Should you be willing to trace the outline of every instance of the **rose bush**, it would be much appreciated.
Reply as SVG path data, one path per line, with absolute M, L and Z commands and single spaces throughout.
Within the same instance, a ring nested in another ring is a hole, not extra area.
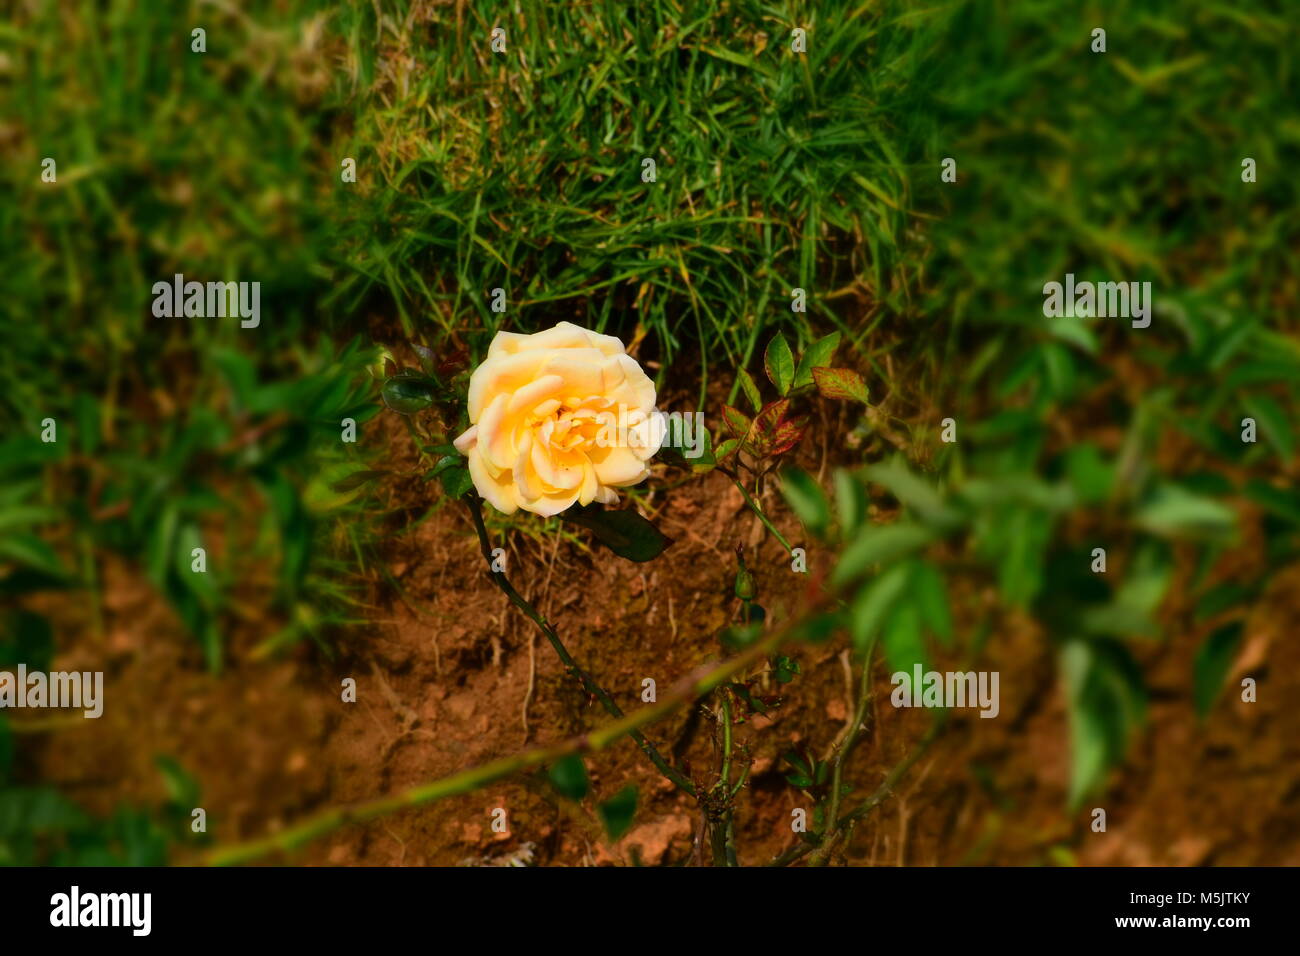
M 481 365 L 472 373 L 468 393 L 469 428 L 454 441 L 457 449 L 467 457 L 470 475 L 479 494 L 499 511 L 509 514 L 521 509 L 545 516 L 561 513 L 575 504 L 616 503 L 618 488 L 635 485 L 649 476 L 648 460 L 658 451 L 664 436 L 664 419 L 655 407 L 655 385 L 617 339 L 563 321 L 554 328 L 533 334 L 497 332 Z

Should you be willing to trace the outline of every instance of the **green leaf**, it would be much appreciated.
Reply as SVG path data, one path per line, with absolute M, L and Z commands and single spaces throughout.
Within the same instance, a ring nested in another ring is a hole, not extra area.
M 791 750 L 783 754 L 783 759 L 805 775 L 811 775 L 812 770 L 806 758 L 797 750 Z
M 1245 496 L 1259 505 L 1265 510 L 1294 524 L 1300 524 L 1300 497 L 1294 490 L 1286 491 L 1275 487 L 1258 478 L 1251 478 L 1243 489 Z
M 865 381 L 860 374 L 851 369 L 837 368 L 812 368 L 812 375 L 819 393 L 824 397 L 837 400 L 857 401 L 868 405 L 869 394 Z
M 1074 346 L 1089 355 L 1095 355 L 1099 348 L 1095 334 L 1085 325 L 1077 319 L 1053 318 L 1043 323 L 1049 335 Z
M 437 461 L 433 467 L 426 472 L 423 476 L 423 481 L 429 481 L 438 476 L 449 468 L 464 464 L 466 460 L 465 457 L 454 451 L 451 453 L 446 454 Z
M 54 549 L 43 539 L 35 533 L 10 533 L 0 538 L 0 558 L 20 564 L 54 578 L 66 578 L 68 575 Z
M 0 789 L 0 849 L 12 837 L 62 832 L 84 826 L 87 821 L 84 811 L 52 787 Z
M 1198 650 L 1193 665 L 1195 706 L 1199 719 L 1204 720 L 1209 714 L 1222 691 L 1224 682 L 1236 657 L 1241 642 L 1243 627 L 1243 621 L 1234 621 L 1214 630 Z
M 1225 537 L 1235 529 L 1236 514 L 1233 510 L 1219 501 L 1194 494 L 1177 485 L 1167 484 L 1160 487 L 1137 511 L 1135 519 L 1138 526 L 1156 535 L 1173 538 L 1187 537 L 1200 538 Z
M 1171 546 L 1162 541 L 1150 540 L 1139 546 L 1132 559 L 1117 590 L 1116 601 L 1144 615 L 1154 615 L 1167 593 L 1173 574 Z
M 896 673 L 905 673 L 909 682 L 912 678 L 914 666 L 920 663 L 925 670 L 927 660 L 919 610 L 913 601 L 903 601 L 896 604 L 885 625 L 882 635 L 882 643 L 889 666 Z M 920 689 L 912 687 L 913 695 L 919 694 Z
M 832 332 L 811 345 L 802 355 L 794 375 L 792 390 L 814 385 L 813 369 L 828 367 L 839 344 L 841 336 L 839 332 Z
M 199 528 L 195 523 L 187 522 L 181 525 L 177 537 L 176 569 L 181 580 L 190 591 L 198 596 L 204 609 L 215 609 L 219 604 L 219 593 L 217 585 L 216 569 L 212 566 L 214 557 L 210 552 L 206 552 L 206 571 L 202 572 L 193 571 L 193 550 L 205 547 Z
M 433 380 L 437 377 L 435 371 L 437 364 L 437 360 L 436 355 L 432 349 L 426 346 L 411 341 L 410 345 L 416 353 L 419 359 L 421 367 L 426 376 Z
M 95 452 L 100 442 L 100 406 L 96 399 L 85 393 L 79 393 L 75 398 L 74 411 L 77 423 L 77 435 L 79 448 L 83 455 L 90 455 Z
M 458 499 L 471 490 L 473 486 L 472 478 L 467 468 L 453 465 L 440 472 L 438 477 L 446 495 L 453 499 Z
M 774 677 L 779 684 L 789 684 L 801 671 L 798 661 L 786 655 L 778 655 L 774 663 Z
M 589 781 L 584 761 L 580 755 L 572 754 L 562 758 L 553 765 L 549 772 L 550 781 L 560 794 L 575 801 L 582 800 L 589 792 Z
M 160 755 L 155 758 L 155 764 L 162 775 L 170 803 L 176 806 L 185 808 L 188 817 L 189 810 L 200 804 L 200 788 L 194 776 L 187 772 L 173 756 Z
M 1195 618 L 1198 624 L 1233 607 L 1254 599 L 1259 593 L 1259 583 L 1245 584 L 1225 582 L 1204 593 L 1196 604 Z
M 791 509 L 807 529 L 819 537 L 823 534 L 830 519 L 830 511 L 828 502 L 822 490 L 808 473 L 798 468 L 790 468 L 782 472 L 780 487 L 783 496 Z
M 1001 506 L 1023 509 L 1027 507 L 1054 512 L 1066 512 L 1078 506 L 1073 489 L 1066 483 L 1048 483 L 1033 475 L 1021 473 L 1005 473 L 994 479 L 972 478 L 960 485 L 958 493 L 963 500 L 975 506 L 986 509 Z
M 867 515 L 868 502 L 865 489 L 849 470 L 840 468 L 834 471 L 834 485 L 837 511 L 841 534 L 846 536 L 856 531 Z
M 933 533 L 928 529 L 906 521 L 890 525 L 872 525 L 864 527 L 845 549 L 831 576 L 831 585 L 838 587 L 854 579 L 877 563 L 886 563 L 907 555 L 923 547 L 933 539 Z
M 209 354 L 213 364 L 226 379 L 237 405 L 247 410 L 255 404 L 255 395 L 258 390 L 257 371 L 250 357 L 240 352 L 226 348 L 216 348 Z
M 391 473 L 385 470 L 361 469 L 329 485 L 332 491 L 339 492 L 348 492 L 360 488 L 367 483 L 375 479 Z
M 694 474 L 703 474 L 714 469 L 718 463 L 717 453 L 720 449 L 714 447 L 712 437 L 708 430 L 701 427 L 692 442 L 687 443 L 686 428 L 670 427 L 667 433 L 667 439 L 660 447 L 658 454 L 662 459 L 679 467 L 689 468 Z
M 634 510 L 603 510 L 597 507 L 589 506 L 585 508 L 576 507 L 562 513 L 560 518 L 591 530 L 597 539 L 617 555 L 638 562 L 650 561 L 661 554 L 672 542 L 649 521 Z
M 739 449 L 742 443 L 742 439 L 738 438 L 731 438 L 725 440 L 717 445 L 714 453 L 716 461 L 720 463 L 724 462 Z
M 614 796 L 598 805 L 598 813 L 611 841 L 617 841 L 629 830 L 632 824 L 637 804 L 637 788 L 633 785 L 628 785 Z
M 345 461 L 327 465 L 307 483 L 302 496 L 302 504 L 308 510 L 318 515 L 343 507 L 360 496 L 364 485 L 374 474 L 362 465 Z M 358 475 L 363 476 L 358 481 L 354 478 Z
M 742 368 L 738 373 L 743 392 L 750 403 L 752 408 L 756 413 L 763 405 L 760 392 L 756 384 L 747 371 Z
M 909 589 L 920 615 L 921 623 L 933 633 L 945 647 L 952 647 L 954 632 L 947 590 L 941 574 L 933 564 L 923 559 L 914 563 Z
M 870 466 L 864 471 L 867 478 L 884 486 L 903 504 L 910 508 L 923 523 L 941 530 L 951 529 L 961 521 L 961 513 L 948 506 L 938 491 L 928 482 L 911 472 L 900 456 L 895 456 L 886 463 Z
M 985 517 L 988 523 L 981 537 L 981 551 L 998 566 L 998 582 L 1003 599 L 1010 604 L 1023 607 L 1035 599 L 1042 585 L 1045 553 L 1052 536 L 1053 518 L 1051 514 L 1026 507 L 1009 506 L 999 508 Z
M 781 396 L 787 395 L 794 380 L 795 368 L 793 354 L 787 341 L 782 333 L 778 333 L 769 343 L 764 355 L 764 366 L 769 379 L 776 387 Z
M 1072 448 L 1066 455 L 1065 468 L 1071 485 L 1080 502 L 1084 504 L 1098 504 L 1106 500 L 1113 482 L 1114 468 L 1103 459 L 1097 446 L 1088 441 Z
M 393 411 L 406 415 L 414 414 L 430 407 L 435 400 L 439 384 L 429 377 L 404 371 L 384 382 L 381 392 L 382 400 Z
M 1146 697 L 1139 670 L 1125 647 L 1117 641 L 1076 639 L 1066 642 L 1060 654 L 1070 722 L 1072 765 L 1069 799 L 1070 807 L 1077 810 L 1083 799 L 1098 789 L 1108 769 L 1122 759 L 1132 734 L 1144 719 Z
M 1275 447 L 1284 463 L 1289 463 L 1294 456 L 1295 448 L 1294 428 L 1280 405 L 1270 396 L 1263 394 L 1255 394 L 1245 398 L 1242 403 L 1249 415 L 1255 419 L 1261 432 Z
M 888 618 L 897 600 L 905 591 L 910 575 L 910 567 L 906 563 L 893 566 L 863 587 L 853 599 L 849 613 L 849 632 L 855 648 L 860 654 L 864 653 Z

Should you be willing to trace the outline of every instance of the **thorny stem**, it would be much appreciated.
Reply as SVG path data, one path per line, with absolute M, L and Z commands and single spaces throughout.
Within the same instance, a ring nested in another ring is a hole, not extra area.
M 946 724 L 947 710 L 940 712 L 927 732 L 904 760 L 895 766 L 876 790 L 853 810 L 838 819 L 829 832 L 827 839 L 855 823 L 887 799 L 903 777 L 928 749 L 942 732 Z M 766 865 L 770 867 L 783 867 L 800 859 L 818 847 L 811 844 L 800 843 L 779 855 Z
M 724 690 L 722 696 L 723 758 L 720 778 L 714 789 L 729 788 L 730 780 L 733 730 L 730 700 Z
M 735 785 L 731 789 L 729 793 L 729 798 L 734 799 L 742 788 L 748 778 L 750 770 L 750 766 L 745 766 Z
M 552 746 L 537 748 L 361 804 L 328 809 L 295 826 L 258 840 L 214 849 L 204 858 L 208 865 L 231 865 L 247 862 L 276 852 L 293 849 L 346 824 L 366 821 L 396 811 L 472 791 L 524 769 L 551 762 L 569 754 L 598 752 L 636 731 L 673 713 L 687 702 L 698 700 L 792 638 L 807 618 L 825 608 L 821 601 L 783 629 L 774 631 L 743 651 L 707 670 L 701 669 L 678 682 L 659 701 L 587 733 Z
M 512 585 L 503 571 L 494 571 L 490 542 L 483 518 L 480 500 L 475 495 L 467 495 L 466 503 L 477 532 L 481 551 L 488 564 L 492 579 L 514 605 L 522 611 L 545 635 L 569 672 L 580 680 L 585 690 L 598 699 L 609 714 L 617 719 L 625 715 L 608 693 L 575 662 L 557 633 L 548 622 Z M 638 730 L 632 729 L 629 734 L 662 775 L 688 794 L 696 796 L 696 788 L 690 780 L 669 765 L 656 748 Z
M 864 657 L 853 721 L 834 758 L 830 804 L 827 819 L 837 821 L 839 812 L 844 768 L 861 731 L 871 699 L 871 675 L 875 643 L 873 639 L 868 646 Z M 825 842 L 815 850 L 810 861 L 810 866 L 825 866 L 838 839 L 839 830 L 828 836 Z
M 720 791 L 722 795 L 720 809 L 715 810 L 718 818 L 710 820 L 714 865 L 736 866 L 736 858 L 732 837 L 733 817 L 730 804 L 735 792 L 731 788 L 730 780 L 733 744 L 733 728 L 730 696 L 725 688 L 720 692 L 721 702 L 721 723 L 723 734 L 721 771 L 719 778 L 709 795 Z
M 729 469 L 718 468 L 729 477 L 740 491 L 749 508 L 753 511 L 764 525 L 789 553 L 793 553 L 793 548 L 764 512 L 755 500 L 751 496 L 735 473 Z

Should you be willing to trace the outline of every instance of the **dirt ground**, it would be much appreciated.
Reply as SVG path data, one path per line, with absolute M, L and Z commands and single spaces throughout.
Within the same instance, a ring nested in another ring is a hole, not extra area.
M 221 844 L 263 836 L 327 807 L 381 796 L 604 723 L 605 711 L 566 675 L 545 638 L 492 586 L 465 509 L 448 506 L 384 545 L 382 554 L 402 592 L 375 577 L 370 624 L 340 636 L 332 661 L 306 643 L 278 661 L 249 658 L 269 626 L 253 615 L 228 627 L 228 667 L 219 678 L 206 674 L 198 648 L 134 566 L 118 559 L 104 563 L 104 638 L 91 637 L 88 605 L 66 601 L 46 606 L 61 634 L 57 669 L 106 669 L 105 716 L 23 738 L 26 775 L 55 783 L 96 813 L 123 801 L 159 803 L 164 795 L 155 755 L 172 753 L 200 782 L 213 840 Z M 863 865 L 1060 863 L 1146 865 L 1300 864 L 1300 641 L 1300 568 L 1291 568 L 1252 614 L 1229 685 L 1248 672 L 1259 680 L 1259 702 L 1247 705 L 1229 690 L 1204 727 L 1193 717 L 1191 662 L 1198 639 L 1177 599 L 1165 611 L 1166 638 L 1138 649 L 1152 694 L 1148 724 L 1105 797 L 1067 816 L 1068 732 L 1054 655 L 1031 621 L 999 612 L 981 665 L 1001 672 L 1002 716 L 984 721 L 973 711 L 955 712 L 947 730 L 888 799 L 858 827 L 845 859 Z M 638 707 L 644 677 L 663 688 L 721 651 L 714 634 L 736 615 L 734 547 L 745 543 L 770 617 L 782 620 L 793 580 L 783 549 L 760 529 L 727 479 L 716 473 L 652 495 L 658 525 L 675 543 L 659 560 L 641 566 L 569 541 L 516 535 L 509 545 L 508 574 L 560 632 L 575 658 L 629 711 Z M 640 793 L 634 829 L 615 845 L 606 842 L 590 797 L 579 806 L 557 798 L 541 775 L 515 778 L 480 791 L 335 831 L 277 862 L 335 865 L 499 864 L 511 859 L 540 865 L 687 864 L 694 862 L 699 812 L 654 771 L 630 740 L 588 760 L 594 795 L 601 800 L 634 782 Z M 792 844 L 791 810 L 812 803 L 786 783 L 780 755 L 799 741 L 822 754 L 845 723 L 851 701 L 841 643 L 796 649 L 802 670 L 770 719 L 756 717 L 737 730 L 755 763 L 736 810 L 737 842 L 741 864 L 761 864 Z M 872 716 L 848 773 L 859 797 L 872 790 L 924 732 L 929 714 L 890 707 L 888 673 L 877 663 Z M 690 774 L 711 783 L 715 761 L 708 719 L 690 735 L 688 711 L 647 731 L 663 752 L 681 753 Z M 384 488 L 395 530 L 423 515 L 435 492 L 413 477 Z M 378 421 L 397 471 L 418 470 L 411 442 L 389 412 Z M 958 631 L 995 602 L 992 591 L 958 590 L 954 600 Z M 806 441 L 800 462 L 815 472 L 826 467 L 826 453 Z M 1092 805 L 1107 809 L 1107 832 L 1089 830 Z M 343 703 L 339 684 L 355 677 L 359 699 Z M 507 810 L 508 833 L 492 832 L 495 808 Z M 797 526 L 786 515 L 777 524 L 793 537 Z M 1242 561 L 1258 550 L 1246 541 Z

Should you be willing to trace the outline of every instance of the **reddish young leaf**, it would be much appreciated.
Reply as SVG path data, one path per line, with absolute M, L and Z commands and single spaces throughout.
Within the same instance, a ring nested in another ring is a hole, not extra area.
M 784 418 L 790 404 L 789 399 L 781 399 L 768 404 L 755 416 L 754 427 L 756 434 L 762 436 L 770 436 L 778 425 Z
M 790 405 L 789 400 L 783 399 L 771 403 L 764 407 L 755 417 L 751 431 L 748 450 L 757 457 L 763 457 L 771 453 L 772 441 Z
M 437 373 L 447 379 L 453 378 L 457 374 L 467 368 L 470 360 L 470 355 L 467 349 L 459 348 L 448 353 L 436 366 Z
M 782 454 L 796 447 L 803 439 L 808 421 L 807 416 L 791 420 L 784 420 L 779 423 L 772 437 L 769 454 L 773 456 Z
M 813 368 L 812 373 L 817 389 L 822 396 L 832 399 L 858 401 L 868 404 L 868 392 L 866 384 L 862 376 L 852 369 L 834 368 Z
M 723 420 L 728 430 L 734 437 L 742 439 L 748 435 L 752 425 L 751 419 L 738 409 L 724 403 L 723 410 Z

